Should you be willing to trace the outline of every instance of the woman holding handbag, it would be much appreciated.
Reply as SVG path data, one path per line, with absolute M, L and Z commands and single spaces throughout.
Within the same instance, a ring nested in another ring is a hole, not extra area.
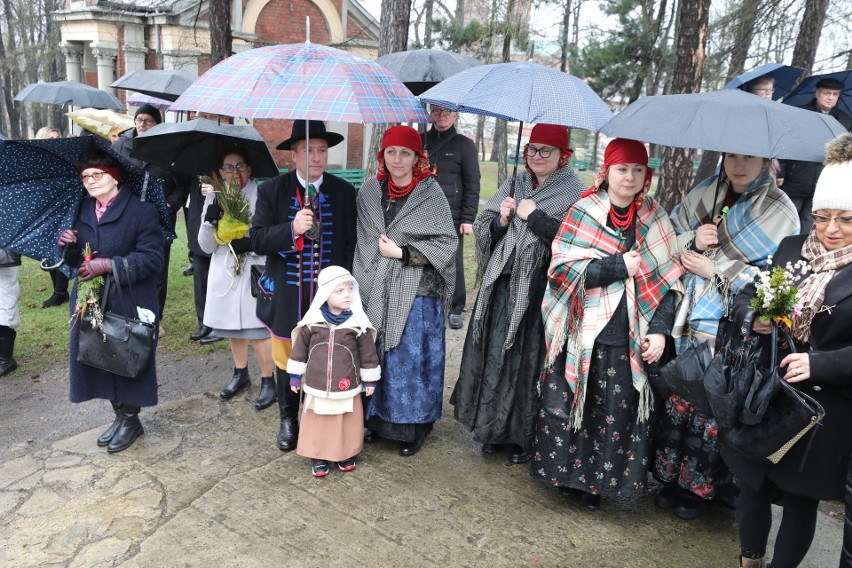
M 75 403 L 95 399 L 110 400 L 116 416 L 114 422 L 97 440 L 98 446 L 106 446 L 109 453 L 119 452 L 129 447 L 144 431 L 138 416 L 141 407 L 157 405 L 158 400 L 155 356 L 157 337 L 154 331 L 154 344 L 144 370 L 134 378 L 128 378 L 78 362 L 80 327 L 85 323 L 77 303 L 81 287 L 87 296 L 79 298 L 81 306 L 93 311 L 92 303 L 84 303 L 90 293 L 94 303 L 100 303 L 102 293 L 109 293 L 105 305 L 110 312 L 133 318 L 139 317 L 137 307 L 148 311 L 154 320 L 159 308 L 155 281 L 163 266 L 163 236 L 156 206 L 141 201 L 121 184 L 122 168 L 115 158 L 104 152 L 96 151 L 81 156 L 77 164 L 83 184 L 89 196 L 83 200 L 72 228 L 63 230 L 58 240 L 59 247 L 65 247 L 65 263 L 76 269 L 77 279 L 71 293 L 70 370 L 70 400 Z
M 814 534 L 819 500 L 843 501 L 846 476 L 852 450 L 852 339 L 852 236 L 852 194 L 848 188 L 852 173 L 852 135 L 845 133 L 827 146 L 825 167 L 818 180 L 813 199 L 813 226 L 809 234 L 784 238 L 772 259 L 772 266 L 784 266 L 804 260 L 810 267 L 796 282 L 801 313 L 792 318 L 792 335 L 798 350 L 780 360 L 781 373 L 786 381 L 818 401 L 826 411 L 821 424 L 796 443 L 777 464 L 746 457 L 723 446 L 722 457 L 741 481 L 737 510 L 741 549 L 740 567 L 757 568 L 767 565 L 764 559 L 772 519 L 771 505 L 780 490 L 784 510 L 772 557 L 772 568 L 791 568 L 799 565 L 810 547 Z M 732 308 L 732 318 L 741 324 L 750 316 L 749 302 L 756 293 L 755 284 L 749 284 L 736 298 Z M 770 330 L 769 323 L 755 320 L 752 331 L 765 337 Z

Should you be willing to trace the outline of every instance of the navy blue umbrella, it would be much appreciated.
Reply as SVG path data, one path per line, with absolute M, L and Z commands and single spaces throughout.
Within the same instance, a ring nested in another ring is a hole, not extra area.
M 62 255 L 57 247 L 56 240 L 63 229 L 71 227 L 81 202 L 86 195 L 76 164 L 82 154 L 96 149 L 111 153 L 123 166 L 122 185 L 127 185 L 134 194 L 158 207 L 163 233 L 168 241 L 175 238 L 170 215 L 166 206 L 162 181 L 148 174 L 114 152 L 106 141 L 96 136 L 84 136 L 76 138 L 41 140 L 0 140 L 0 220 L 0 247 L 36 259 L 45 259 L 50 265 L 58 263 Z
M 841 81 L 844 85 L 836 108 L 842 111 L 848 115 L 852 116 L 852 71 L 846 70 L 844 71 L 810 76 L 804 79 L 789 96 L 784 99 L 783 103 L 795 106 L 801 106 L 806 104 L 815 98 L 816 83 L 822 79 L 833 78 Z
M 804 69 L 777 63 L 767 63 L 755 69 L 737 76 L 727 83 L 722 90 L 727 90 L 738 89 L 746 91 L 749 83 L 754 80 L 765 76 L 774 79 L 774 91 L 772 99 L 777 100 L 788 95 L 795 84 L 804 73 Z

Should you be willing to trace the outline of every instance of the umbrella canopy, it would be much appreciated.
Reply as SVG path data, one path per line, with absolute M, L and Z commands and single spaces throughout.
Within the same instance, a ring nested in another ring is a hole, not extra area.
M 392 53 L 379 58 L 375 61 L 390 70 L 414 95 L 418 95 L 453 75 L 470 68 L 481 65 L 481 61 L 466 55 L 434 49 L 419 49 L 415 50 Z
M 728 152 L 770 158 L 823 161 L 825 143 L 847 130 L 833 117 L 780 104 L 737 90 L 692 94 L 651 96 L 638 99 L 617 115 L 600 130 L 604 134 L 670 146 Z
M 136 70 L 123 76 L 113 83 L 110 87 L 135 91 L 142 94 L 169 101 L 175 101 L 197 78 L 196 76 L 184 71 L 174 70 Z
M 157 125 L 135 138 L 135 142 L 132 157 L 155 164 L 165 169 L 200 175 L 208 175 L 218 169 L 220 157 L 229 150 L 241 150 L 252 168 L 252 172 L 255 177 L 273 177 L 280 173 L 263 138 L 253 127 L 224 124 L 218 124 L 206 119 L 200 118 L 181 123 L 164 123 Z
M 134 194 L 158 207 L 164 234 L 168 240 L 173 240 L 175 235 L 171 226 L 171 218 L 165 203 L 162 181 L 147 174 L 113 151 L 107 141 L 94 136 L 84 136 L 73 138 L 41 140 L 8 140 L 0 142 L 0 219 L 0 247 L 37 259 L 47 259 L 51 265 L 57 263 L 61 256 L 55 243 L 61 231 L 71 226 L 80 203 L 87 194 L 75 164 L 83 153 L 96 149 L 108 152 L 123 165 L 123 185 L 127 185 Z
M 847 70 L 838 72 L 810 76 L 804 79 L 783 101 L 786 104 L 794 106 L 801 106 L 806 104 L 813 100 L 815 96 L 816 84 L 819 80 L 827 78 L 833 78 L 842 82 L 844 86 L 841 92 L 836 108 L 852 117 L 852 71 Z
M 124 110 L 124 105 L 112 94 L 75 81 L 58 81 L 60 82 L 38 83 L 30 84 L 15 96 L 14 101 L 50 104 L 63 106 L 68 105 L 105 109 Z
M 126 102 L 133 106 L 140 106 L 144 104 L 148 104 L 156 108 L 162 112 L 169 110 L 173 102 L 139 93 L 135 93 L 127 98 Z
M 170 110 L 192 110 L 236 117 L 259 118 L 302 119 L 365 123 L 406 122 L 429 122 L 429 116 L 407 88 L 383 66 L 353 54 L 322 45 L 304 43 L 263 47 L 236 54 L 212 67 L 179 98 Z
M 108 140 L 110 132 L 116 127 L 120 128 L 123 131 L 128 129 L 134 127 L 134 119 L 128 115 L 117 113 L 111 110 L 105 109 L 84 108 L 79 110 L 73 111 L 66 114 L 74 123 L 89 131 L 102 137 Z
M 423 93 L 419 98 L 421 102 L 433 104 L 458 111 L 529 123 L 546 123 L 590 130 L 597 130 L 611 118 L 612 114 L 608 107 L 592 89 L 581 80 L 569 74 L 531 62 L 520 62 L 477 66 L 452 76 Z
M 777 100 L 788 95 L 795 84 L 804 73 L 804 69 L 796 67 L 775 63 L 767 63 L 757 68 L 745 73 L 738 75 L 726 84 L 723 88 L 725 90 L 740 89 L 745 91 L 748 83 L 761 77 L 767 77 L 774 79 L 774 91 L 772 99 Z

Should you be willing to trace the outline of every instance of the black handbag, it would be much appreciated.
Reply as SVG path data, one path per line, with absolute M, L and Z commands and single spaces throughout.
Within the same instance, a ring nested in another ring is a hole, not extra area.
M 711 410 L 704 386 L 704 375 L 709 371 L 713 371 L 711 364 L 714 360 L 710 344 L 706 342 L 692 342 L 679 355 L 661 368 L 659 377 L 651 381 L 652 387 L 657 383 L 663 383 L 654 389 L 661 392 L 663 384 L 673 393 L 681 397 L 693 405 L 700 414 L 709 415 Z
M 100 305 L 103 320 L 99 326 L 93 325 L 91 313 L 87 311 L 80 323 L 77 362 L 129 378 L 136 378 L 148 367 L 155 344 L 156 329 L 154 324 L 143 322 L 135 318 L 121 315 L 107 310 L 106 306 L 112 286 L 122 298 L 121 285 L 116 281 L 117 272 L 113 263 L 113 276 L 106 277 Z M 128 279 L 128 287 L 133 306 L 137 305 L 132 292 L 132 287 Z M 124 265 L 126 275 L 129 268 L 125 258 Z
M 826 412 L 816 400 L 787 383 L 778 367 L 778 339 L 777 326 L 772 323 L 770 367 L 755 371 L 752 382 L 747 389 L 741 389 L 745 396 L 739 419 L 731 428 L 719 426 L 719 441 L 725 446 L 748 457 L 778 463 L 793 446 L 822 420 Z M 791 350 L 795 353 L 795 344 L 788 334 L 787 339 Z
M 263 299 L 270 299 L 271 295 L 263 287 L 260 282 L 265 273 L 265 265 L 253 264 L 255 265 L 250 265 L 250 292 L 252 297 Z

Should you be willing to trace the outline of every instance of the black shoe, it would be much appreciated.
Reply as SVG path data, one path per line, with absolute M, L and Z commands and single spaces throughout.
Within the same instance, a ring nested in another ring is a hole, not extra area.
M 115 417 L 114 421 L 111 425 L 97 440 L 97 445 L 100 447 L 107 447 L 111 441 L 123 422 L 124 416 L 121 411 L 122 411 L 123 407 L 122 403 L 111 401 L 111 403 L 115 413 Z
M 260 392 L 255 402 L 255 406 L 256 410 L 262 410 L 272 405 L 277 399 L 277 389 L 274 377 L 261 377 L 261 387 Z
M 449 322 L 449 327 L 454 330 L 461 329 L 463 325 L 463 321 L 461 315 L 462 314 L 450 314 L 448 318 Z
M 311 462 L 312 466 L 311 470 L 314 477 L 324 477 L 328 475 L 330 470 L 329 466 L 329 462 L 324 460 L 318 460 L 312 459 Z
M 487 454 L 494 454 L 500 452 L 502 446 L 499 444 L 483 444 L 481 449 L 482 453 Z
M 225 338 L 217 335 L 213 332 L 199 340 L 199 345 L 207 345 L 221 341 Z
M 508 459 L 513 464 L 522 464 L 531 460 L 532 454 L 521 447 L 522 446 L 514 445 Z
M 412 442 L 405 442 L 401 444 L 400 449 L 400 455 L 407 457 L 412 456 L 419 452 L 422 447 L 423 442 L 423 438 L 419 438 Z
M 343 472 L 347 472 L 355 470 L 357 466 L 354 458 L 351 458 L 338 462 L 338 469 Z
M 194 267 L 191 263 L 189 266 L 182 271 L 183 276 L 190 276 L 194 275 Z
M 16 339 L 15 335 L 7 337 L 0 337 L 0 377 L 7 375 L 14 371 L 19 366 L 13 357 L 15 340 Z
M 248 386 L 250 385 L 250 379 L 247 367 L 242 369 L 235 368 L 233 377 L 226 387 L 219 393 L 219 397 L 223 399 L 228 400 Z
M 297 445 L 299 428 L 298 420 L 301 398 L 300 393 L 295 393 L 290 389 L 289 376 L 285 371 L 276 368 L 277 393 L 280 421 L 279 432 L 277 438 L 277 445 L 281 451 L 289 451 L 296 449 Z
M 578 501 L 583 493 L 582 491 L 569 487 L 564 486 L 560 486 L 558 489 L 561 496 L 567 498 Z
M 584 492 L 582 492 L 580 496 L 580 503 L 583 507 L 589 511 L 596 511 L 600 510 L 601 506 L 601 499 L 600 495 L 596 495 Z
M 690 493 L 685 495 L 682 491 L 674 508 L 675 515 L 684 520 L 694 520 L 702 515 L 705 507 L 702 499 Z
M 379 435 L 374 431 L 368 428 L 365 428 L 364 433 L 364 443 L 373 443 L 379 440 Z
M 657 507 L 668 510 L 674 507 L 678 502 L 679 490 L 677 485 L 666 485 L 657 490 L 654 499 L 654 501 Z
M 110 441 L 107 447 L 108 453 L 114 453 L 122 451 L 130 447 L 139 436 L 144 434 L 144 430 L 138 416 L 140 408 L 127 405 L 122 405 L 122 423 Z
M 53 295 L 42 303 L 42 308 L 46 308 L 59 306 L 64 304 L 69 301 L 69 293 L 60 293 L 54 292 Z
M 189 337 L 191 341 L 198 341 L 210 335 L 214 330 L 210 327 L 205 325 L 201 325 L 197 330 L 191 333 Z

